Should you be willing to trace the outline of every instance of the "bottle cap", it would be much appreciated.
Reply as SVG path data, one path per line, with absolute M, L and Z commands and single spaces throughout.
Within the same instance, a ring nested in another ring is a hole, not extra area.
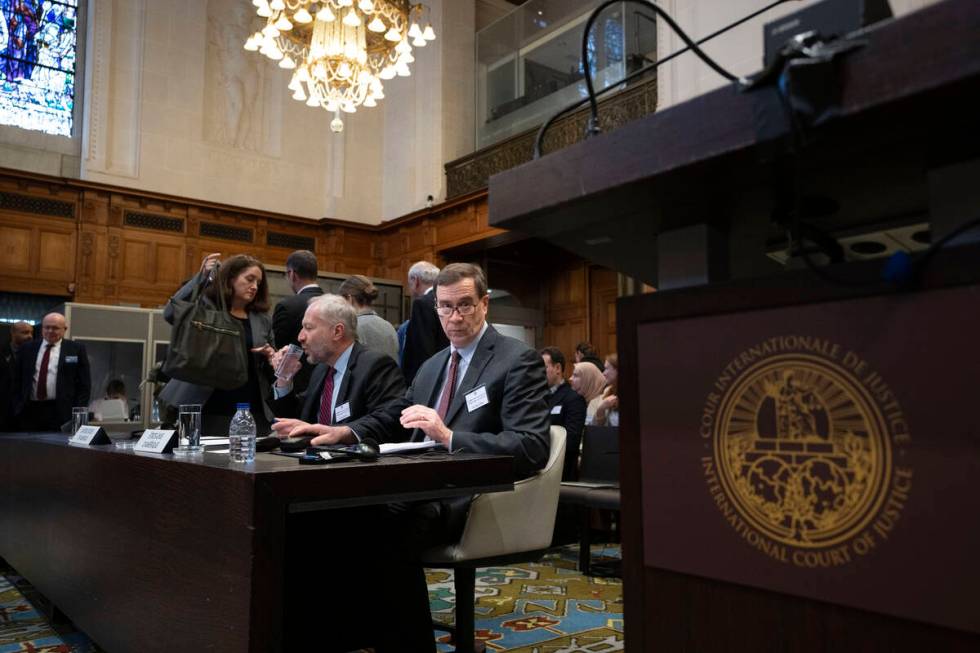
M 242 410 L 249 411 L 250 409 L 250 404 L 248 403 L 237 403 L 236 406 L 236 410 Z

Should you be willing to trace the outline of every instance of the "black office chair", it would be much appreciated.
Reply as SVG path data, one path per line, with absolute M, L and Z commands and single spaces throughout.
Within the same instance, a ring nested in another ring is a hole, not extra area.
M 590 552 L 591 538 L 590 509 L 608 510 L 619 512 L 621 503 L 619 481 L 619 442 L 618 429 L 614 427 L 586 426 L 582 436 L 583 443 L 579 481 L 573 482 L 562 482 L 559 501 L 564 504 L 576 506 L 580 512 L 579 555 L 579 569 L 584 574 L 589 575 L 591 570 L 591 557 Z

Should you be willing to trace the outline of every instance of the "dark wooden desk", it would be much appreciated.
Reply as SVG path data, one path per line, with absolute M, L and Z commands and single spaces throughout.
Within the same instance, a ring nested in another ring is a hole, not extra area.
M 195 460 L 117 450 L 113 447 L 76 447 L 59 435 L 12 435 L 0 437 L 0 554 L 103 648 L 112 653 L 163 651 L 275 651 L 281 649 L 283 592 L 282 575 L 288 513 L 297 511 L 508 490 L 513 489 L 510 457 L 467 455 L 383 459 L 376 463 L 343 463 L 324 466 L 301 466 L 293 459 L 260 453 L 252 466 L 232 465 L 225 454 L 207 454 Z

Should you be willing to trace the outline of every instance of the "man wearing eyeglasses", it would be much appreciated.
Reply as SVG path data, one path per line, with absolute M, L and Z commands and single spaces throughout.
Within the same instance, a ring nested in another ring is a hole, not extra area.
M 489 299 L 484 271 L 476 265 L 455 263 L 442 268 L 436 280 L 436 311 L 450 345 L 424 362 L 403 398 L 389 404 L 383 413 L 351 425 L 360 435 L 372 435 L 377 441 L 435 440 L 451 451 L 513 456 L 515 475 L 525 479 L 546 465 L 550 448 L 549 417 L 545 369 L 540 355 L 521 341 L 500 334 L 486 322 Z M 428 547 L 460 540 L 471 497 L 390 506 L 391 532 L 398 531 L 399 553 L 414 559 Z M 398 625 L 406 650 L 421 651 L 435 648 L 428 618 L 428 602 L 424 573 L 417 563 L 410 573 L 389 588 L 404 622 Z

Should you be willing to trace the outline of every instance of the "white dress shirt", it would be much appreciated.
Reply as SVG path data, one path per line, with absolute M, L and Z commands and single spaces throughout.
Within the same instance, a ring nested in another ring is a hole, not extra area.
M 436 396 L 436 402 L 441 397 L 449 377 L 449 370 L 452 360 L 452 353 L 458 351 L 460 355 L 455 382 L 454 395 L 455 401 L 455 392 L 459 387 L 474 354 L 488 327 L 488 323 L 484 322 L 483 326 L 477 336 L 471 343 L 464 347 L 458 349 L 450 344 L 450 354 L 445 367 L 443 375 L 443 381 Z M 452 453 L 452 434 L 446 448 Z M 426 440 L 432 439 L 426 436 Z
M 50 346 L 50 354 L 46 382 L 47 400 L 52 400 L 56 398 L 56 387 L 59 357 L 62 340 Z M 41 345 L 39 348 L 35 362 L 35 368 L 32 385 L 31 400 L 37 401 L 37 383 L 45 350 L 48 346 L 48 341 L 42 341 Z

